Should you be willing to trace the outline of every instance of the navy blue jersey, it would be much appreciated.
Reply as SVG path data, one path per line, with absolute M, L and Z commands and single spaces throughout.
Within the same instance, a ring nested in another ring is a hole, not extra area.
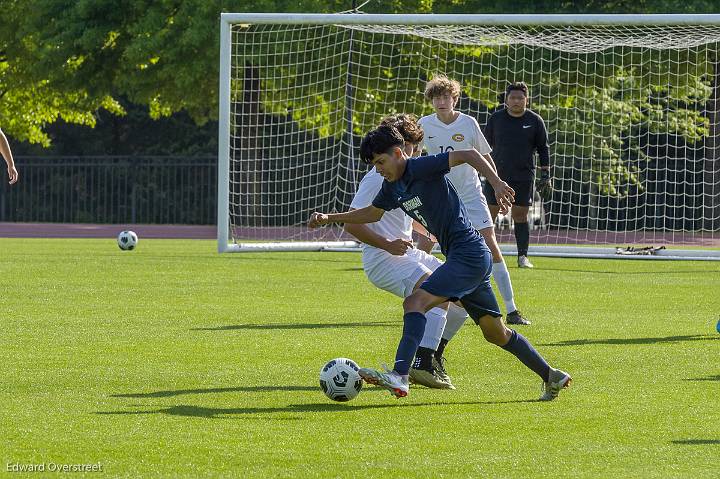
M 478 243 L 486 249 L 484 242 L 468 220 L 467 213 L 454 188 L 445 176 L 450 170 L 448 152 L 439 154 L 407 159 L 406 168 L 401 178 L 394 182 L 383 181 L 382 188 L 371 204 L 377 208 L 389 211 L 399 207 L 415 220 L 419 222 L 436 237 L 445 257 L 451 249 L 471 243 Z

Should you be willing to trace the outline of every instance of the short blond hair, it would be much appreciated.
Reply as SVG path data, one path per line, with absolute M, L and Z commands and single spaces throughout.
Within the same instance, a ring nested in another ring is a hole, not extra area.
M 453 99 L 457 99 L 460 97 L 461 89 L 460 83 L 455 80 L 451 80 L 445 74 L 440 74 L 435 76 L 427 82 L 424 94 L 425 99 L 431 102 L 434 97 L 441 96 L 445 94 L 450 94 Z

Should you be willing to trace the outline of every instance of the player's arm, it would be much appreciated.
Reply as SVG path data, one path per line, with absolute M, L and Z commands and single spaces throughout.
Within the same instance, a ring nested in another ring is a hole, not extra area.
M 538 124 L 536 129 L 535 144 L 539 159 L 540 167 L 542 171 L 547 171 L 549 174 L 550 168 L 550 161 L 548 141 L 548 136 L 544 121 L 538 116 L 537 121 Z
M 408 248 L 413 248 L 412 242 L 401 239 L 390 240 L 375 232 L 364 224 L 357 224 L 345 223 L 344 230 L 363 243 L 386 251 L 391 254 L 400 256 L 405 254 Z
M 449 157 L 449 165 L 451 168 L 462 164 L 469 164 L 484 177 L 492 186 L 495 192 L 497 201 L 500 208 L 501 213 L 505 214 L 509 209 L 514 201 L 514 190 L 509 185 L 499 178 L 496 172 L 485 157 L 475 150 L 471 149 L 469 150 L 461 150 L 450 152 Z
M 477 122 L 473 118 L 474 132 L 474 138 L 472 142 L 472 146 L 487 160 L 495 172 L 497 173 L 497 169 L 494 161 L 491 155 L 492 149 Z
M 491 155 L 488 153 L 489 154 L 484 154 L 482 155 L 490 165 L 495 173 L 497 174 L 497 168 L 493 159 Z
M 308 222 L 308 227 L 313 228 L 331 223 L 337 223 L 364 224 L 376 222 L 380 220 L 384 214 L 384 210 L 371 205 L 364 208 L 349 211 L 342 213 L 333 213 L 327 214 L 316 212 L 312 213 Z
M 17 171 L 15 165 L 11 150 L 7 139 L 1 129 L 0 132 L 0 153 L 4 159 L 7 165 L 7 170 L 9 178 L 9 183 L 13 184 L 17 182 L 19 176 Z
M 430 233 L 427 230 L 423 225 L 416 221 L 413 221 L 413 230 L 419 234 L 419 239 L 417 243 L 417 248 L 427 253 L 431 253 L 432 250 L 436 242 L 436 238 Z

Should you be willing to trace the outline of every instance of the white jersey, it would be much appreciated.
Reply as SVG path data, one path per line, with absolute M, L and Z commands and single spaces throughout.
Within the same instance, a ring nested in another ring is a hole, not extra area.
M 412 241 L 412 218 L 406 215 L 402 209 L 398 208 L 385 213 L 379 222 L 369 223 L 365 225 L 374 232 L 390 240 L 399 239 Z M 361 209 L 371 205 L 373 200 L 381 189 L 384 180 L 374 167 L 362 178 L 350 207 L 356 209 Z M 389 253 L 379 248 L 363 244 L 363 264 L 372 263 L 383 258 Z
M 412 293 L 414 286 L 421 277 L 437 269 L 443 263 L 439 259 L 418 249 L 408 249 L 405 255 L 400 256 L 394 255 L 382 249 L 362 243 L 362 259 L 364 272 L 370 281 L 376 286 L 400 297 L 405 297 Z M 412 241 L 412 219 L 399 208 L 390 211 L 386 211 L 380 221 L 364 225 L 374 232 L 390 240 L 401 239 Z M 350 206 L 355 209 L 360 209 L 371 205 L 373 200 L 382 187 L 383 179 L 373 167 L 363 178 L 358 186 L 358 190 Z
M 424 131 L 424 148 L 430 154 L 460 150 L 475 149 L 483 155 L 488 154 L 492 151 L 481 130 L 476 120 L 472 117 L 460 112 L 458 118 L 450 124 L 445 124 L 434 114 L 422 117 L 418 122 Z M 468 212 L 472 225 L 477 229 L 482 229 L 492 226 L 486 200 L 482 192 L 482 186 L 476 170 L 468 164 L 463 164 L 452 168 L 446 176 L 451 181 Z

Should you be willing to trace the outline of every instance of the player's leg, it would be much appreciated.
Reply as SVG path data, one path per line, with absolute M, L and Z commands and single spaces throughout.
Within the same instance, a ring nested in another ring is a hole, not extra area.
M 467 313 L 460 305 L 451 302 L 446 313 L 446 324 L 440 340 L 436 349 L 433 354 L 433 367 L 436 375 L 443 381 L 452 386 L 453 390 L 452 380 L 447 371 L 446 364 L 446 360 L 444 355 L 445 349 L 449 342 L 457 333 L 464 324 L 468 317 Z
M 383 255 L 380 257 L 370 256 L 370 259 L 363 258 L 365 273 L 372 284 L 401 298 L 407 297 L 424 282 L 434 269 L 442 265 L 442 261 L 433 256 L 422 252 L 416 249 L 412 249 L 402 256 Z M 430 309 L 425 315 L 426 321 L 425 332 L 417 351 L 411 372 L 411 379 L 418 383 L 428 387 L 448 389 L 452 386 L 447 382 L 438 378 L 433 367 L 433 354 L 439 342 L 445 327 L 447 305 L 441 305 Z
M 436 306 L 446 302 L 448 298 L 434 295 L 422 289 L 418 289 L 405 299 L 403 303 L 404 312 L 402 336 L 397 349 L 393 370 L 380 371 L 368 368 L 361 368 L 359 373 L 362 378 L 369 383 L 385 387 L 397 398 L 407 396 L 409 388 L 409 372 L 413 358 L 423 336 L 426 322 L 426 312 Z
M 460 299 L 465 308 L 473 319 L 481 328 L 484 336 L 487 341 L 500 347 L 516 356 L 521 362 L 538 375 L 542 379 L 545 391 L 540 400 L 551 400 L 556 398 L 561 388 L 568 387 L 572 380 L 569 374 L 550 367 L 544 358 L 540 355 L 523 335 L 506 327 L 502 320 L 497 307 L 497 301 L 489 284 L 482 284 L 476 290 Z
M 435 369 L 434 362 L 434 356 L 442 337 L 445 328 L 448 303 L 444 303 L 430 309 L 425 313 L 426 323 L 424 334 L 415 355 L 409 374 L 410 381 L 432 388 L 445 389 L 455 389 L 447 375 L 440 377 Z M 419 288 L 422 283 L 429 277 L 431 273 L 444 263 L 434 256 L 416 249 L 406 254 L 418 262 L 417 270 L 425 273 L 421 275 L 413 274 L 408 280 L 414 282 L 404 296 L 406 297 Z
M 493 226 L 496 219 L 499 212 L 500 208 L 495 197 L 495 192 L 491 185 L 486 181 L 485 181 L 483 185 L 483 194 L 487 202 Z
M 527 325 L 531 324 L 520 312 L 517 308 L 514 301 L 514 295 L 510 275 L 499 247 L 493 227 L 490 227 L 479 230 L 490 250 L 492 255 L 492 275 L 495 281 L 506 308 L 507 313 L 506 322 L 509 324 L 514 324 Z
M 521 182 L 515 182 L 510 186 L 516 191 L 515 201 L 511 210 L 518 253 L 518 266 L 521 268 L 532 268 L 533 266 L 528 258 L 529 238 L 529 227 L 528 218 L 529 208 L 532 203 L 534 190 L 532 181 L 523 181 Z

